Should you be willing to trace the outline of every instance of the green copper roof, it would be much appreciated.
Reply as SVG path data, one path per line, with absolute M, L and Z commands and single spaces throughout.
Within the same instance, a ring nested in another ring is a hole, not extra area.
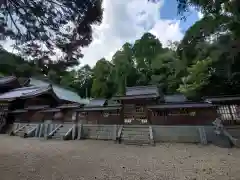
M 77 93 L 70 90 L 66 89 L 54 84 L 52 84 L 52 86 L 53 89 L 55 93 L 58 97 L 60 99 L 73 102 L 76 103 L 84 104 L 88 104 L 89 102 L 89 100 L 88 99 L 84 99 L 80 97 Z M 42 86 L 51 84 L 52 83 L 50 83 L 46 81 L 35 78 L 30 78 L 30 85 L 38 86 Z

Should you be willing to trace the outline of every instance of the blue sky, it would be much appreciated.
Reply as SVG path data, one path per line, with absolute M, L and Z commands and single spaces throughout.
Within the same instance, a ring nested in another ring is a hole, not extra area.
M 163 19 L 179 19 L 180 21 L 180 16 L 177 15 L 177 5 L 176 0 L 165 0 L 165 1 L 161 9 L 160 10 L 160 17 Z M 187 17 L 186 21 L 182 20 L 180 22 L 180 26 L 181 30 L 183 33 L 193 24 L 198 20 L 199 20 L 198 12 L 194 11 L 190 12 L 189 11 L 186 15 Z

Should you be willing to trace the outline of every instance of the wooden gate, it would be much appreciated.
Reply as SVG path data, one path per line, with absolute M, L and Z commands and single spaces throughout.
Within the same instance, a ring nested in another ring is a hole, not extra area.
M 124 123 L 127 124 L 148 124 L 147 116 L 147 112 L 145 106 L 143 105 L 129 104 L 125 104 L 124 107 Z

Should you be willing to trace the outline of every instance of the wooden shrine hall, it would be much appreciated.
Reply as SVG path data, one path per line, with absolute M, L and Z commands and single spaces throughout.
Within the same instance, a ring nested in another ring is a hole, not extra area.
M 20 82 L 20 80 L 13 76 L 9 76 L 0 78 L 0 94 L 1 112 L 0 131 L 3 132 L 7 128 L 9 124 L 13 124 L 14 122 L 25 123 L 39 123 L 44 121 L 44 118 L 47 118 L 51 120 L 57 120 L 60 113 L 62 121 L 67 120 L 70 115 L 66 109 L 69 109 L 69 105 L 80 107 L 82 105 L 86 102 L 79 97 L 75 92 L 71 91 L 50 83 L 42 80 L 31 78 L 25 78 L 25 80 Z M 60 112 L 50 114 L 45 112 L 47 108 L 48 109 L 57 108 Z
M 240 95 L 234 95 L 236 96 L 228 95 L 230 96 L 212 97 L 205 97 L 203 98 L 205 101 L 206 102 L 217 105 L 218 106 L 217 111 L 219 115 L 219 117 L 223 122 L 224 125 L 240 125 Z
M 106 99 L 92 99 L 89 103 L 78 101 L 73 101 L 76 97 L 67 99 L 67 93 L 63 94 L 63 90 L 58 89 L 51 84 L 46 84 L 40 83 L 37 87 L 36 82 L 40 81 L 35 79 L 35 85 L 30 85 L 31 81 L 27 80 L 24 84 L 24 86 L 20 85 L 16 77 L 6 77 L 4 78 L 0 78 L 0 89 L 2 90 L 2 94 L 0 94 L 0 102 L 9 104 L 7 109 L 9 113 L 8 119 L 9 123 L 21 115 L 21 118 L 16 121 L 23 122 L 42 122 L 46 120 L 57 121 L 60 123 L 68 122 L 72 122 L 73 119 L 79 123 L 86 124 L 126 124 L 145 125 L 149 124 L 162 125 L 198 125 L 209 124 L 216 119 L 217 115 L 216 107 L 214 104 L 206 102 L 194 102 L 188 101 L 186 97 L 180 94 L 170 95 L 163 95 L 159 90 L 157 86 L 143 86 L 127 87 L 125 95 L 121 96 L 115 96 L 108 100 Z M 2 112 L 6 112 L 6 109 Z
M 186 97 L 180 94 L 170 95 L 162 95 L 158 90 L 157 86 L 138 86 L 134 87 L 127 87 L 125 96 L 114 96 L 111 100 L 99 99 L 93 99 L 89 104 L 82 107 L 77 110 L 80 114 L 79 119 L 83 120 L 84 123 L 89 124 L 122 124 L 145 125 L 149 124 L 162 125 L 199 125 L 210 124 L 216 119 L 217 115 L 216 106 L 210 103 L 204 102 L 194 102 L 188 101 Z
M 59 139 L 80 139 L 84 138 L 103 139 L 119 141 L 131 141 L 140 140 L 135 138 L 140 137 L 141 141 L 153 144 L 154 141 L 164 141 L 172 138 L 176 140 L 182 139 L 183 142 L 199 142 L 199 132 L 201 137 L 201 142 L 206 143 L 206 133 L 213 133 L 213 128 L 212 123 L 218 117 L 224 117 L 220 111 L 222 107 L 230 107 L 229 112 L 237 112 L 234 114 L 229 113 L 236 122 L 239 97 L 232 99 L 206 98 L 200 102 L 194 102 L 187 99 L 184 95 L 180 94 L 164 95 L 157 86 L 144 86 L 126 87 L 126 93 L 121 96 L 115 96 L 110 99 L 105 99 L 99 98 L 88 100 L 80 98 L 75 92 L 69 90 L 40 79 L 30 78 L 20 82 L 18 78 L 12 76 L 0 78 L 0 101 L 1 103 L 0 130 L 3 134 L 10 127 L 10 135 L 17 135 L 25 137 L 33 137 Z M 230 106 L 234 104 L 234 109 Z

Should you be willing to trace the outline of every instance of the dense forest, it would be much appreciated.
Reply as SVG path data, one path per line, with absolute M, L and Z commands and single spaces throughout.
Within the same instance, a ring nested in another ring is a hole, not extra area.
M 179 11 L 182 15 L 191 6 L 197 7 L 205 16 L 189 28 L 181 42 L 172 42 L 168 48 L 164 48 L 159 40 L 152 34 L 146 33 L 132 44 L 126 43 L 114 54 L 111 60 L 102 59 L 98 60 L 93 69 L 87 65 L 79 68 L 73 64 L 69 64 L 69 61 L 43 61 L 36 58 L 30 61 L 27 61 L 2 49 L 0 56 L 0 73 L 5 75 L 8 74 L 14 74 L 18 76 L 45 76 L 55 83 L 75 90 L 83 97 L 110 97 L 116 94 L 124 94 L 126 86 L 145 85 L 153 84 L 158 86 L 164 94 L 181 93 L 192 99 L 197 99 L 203 96 L 215 96 L 223 94 L 239 94 L 240 90 L 240 86 L 239 82 L 240 78 L 240 14 L 240 2 L 235 0 L 231 1 L 222 0 L 209 4 L 205 1 L 194 1 L 190 4 L 188 3 L 184 4 L 184 0 L 179 5 Z M 70 70 L 69 67 L 76 67 Z

